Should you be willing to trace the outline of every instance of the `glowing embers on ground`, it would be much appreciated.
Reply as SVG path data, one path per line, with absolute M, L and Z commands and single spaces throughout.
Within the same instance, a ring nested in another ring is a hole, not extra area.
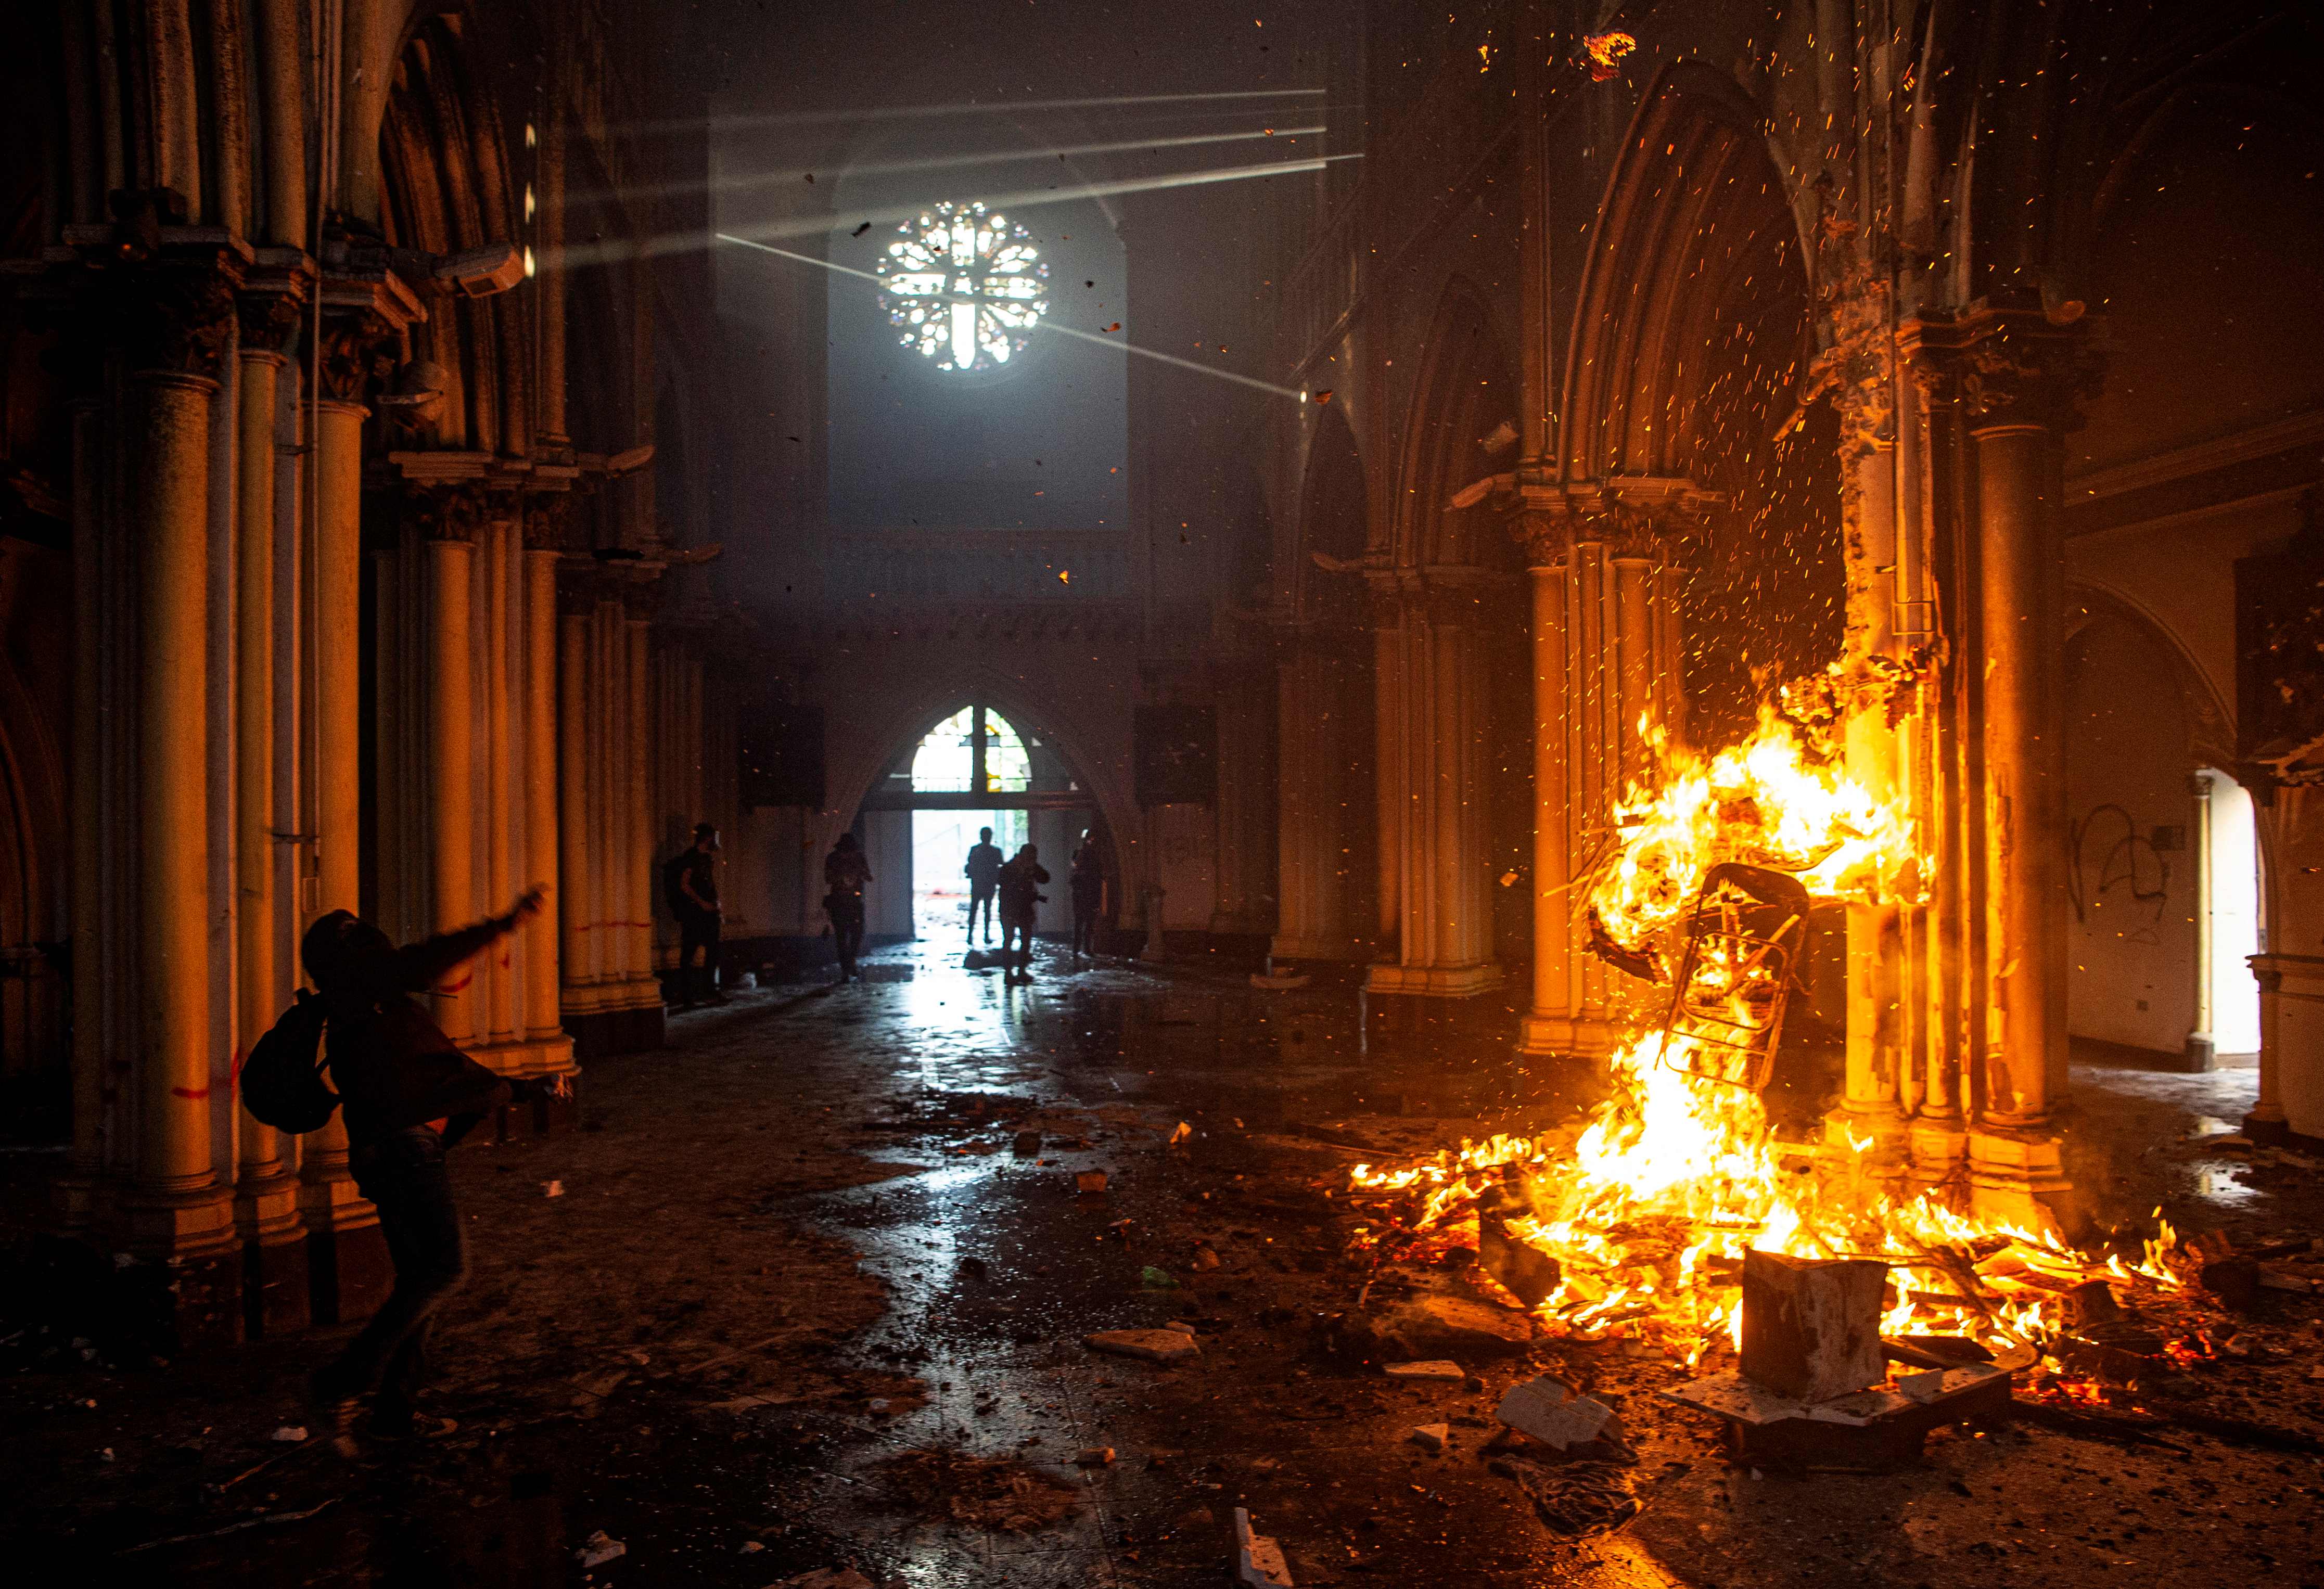
M 898 227 L 901 240 L 890 243 L 877 270 L 892 323 L 904 327 L 901 344 L 939 362 L 940 370 L 965 371 L 1005 363 L 1024 346 L 1027 335 L 1048 310 L 1045 282 L 1049 272 L 1025 229 L 978 203 L 956 205 L 945 201 Z
M 1727 1065 L 1680 1019 L 1632 1038 L 1611 1057 L 1611 1092 L 1583 1124 L 1532 1139 L 1499 1136 L 1399 1171 L 1357 1166 L 1356 1189 L 1402 1195 L 1404 1233 L 1464 1245 L 1480 1217 L 1557 1260 L 1559 1280 L 1534 1310 L 1554 1333 L 1593 1338 L 1617 1334 L 1651 1340 L 1691 1365 L 1721 1338 L 1739 1339 L 1741 1257 L 1751 1247 L 1800 1257 L 1880 1257 L 1893 1266 L 1885 1334 L 1968 1336 L 1990 1345 L 2029 1346 L 2062 1313 L 2062 1293 L 2088 1278 L 2177 1290 L 2183 1283 L 2155 1253 L 2137 1268 L 2083 1259 L 2049 1234 L 1972 1218 L 1949 1205 L 1941 1189 L 1908 1195 L 1870 1171 L 1868 1143 L 1789 1145 L 1776 1140 L 1757 1092 L 1718 1079 Z M 1705 886 L 1744 868 L 1784 873 L 1814 897 L 1871 902 L 1920 896 L 1921 884 L 1908 823 L 1849 777 L 1800 724 L 1768 709 L 1748 740 L 1705 758 L 1655 742 L 1663 773 L 1652 788 L 1633 788 L 1583 886 L 1601 946 L 1648 980 L 1670 982 L 1674 962 L 1707 979 L 1699 997 L 1728 997 L 1745 1014 L 1760 997 L 1750 950 L 1722 950 L 1704 971 L 1667 941 L 1699 923 Z M 1759 906 L 1788 917 L 1783 891 L 1763 887 Z

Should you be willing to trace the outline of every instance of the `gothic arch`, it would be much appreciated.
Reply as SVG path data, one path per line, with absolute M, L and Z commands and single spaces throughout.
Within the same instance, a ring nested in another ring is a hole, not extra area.
M 1699 466 L 1693 398 L 1701 389 L 1701 351 L 1710 345 L 1729 298 L 1758 286 L 1765 269 L 1787 272 L 1806 290 L 1803 244 L 1781 174 L 1768 154 L 1764 116 L 1733 80 L 1698 63 L 1680 62 L 1665 70 L 1635 117 L 1599 210 L 1575 315 L 1561 406 L 1560 469 L 1569 481 L 1601 480 L 1624 475 L 1692 478 Z M 1761 350 L 1779 361 L 1783 350 Z
M 2098 620 L 2117 620 L 2138 633 L 2167 662 L 2188 723 L 2190 749 L 2200 764 L 2230 771 L 2236 767 L 2236 732 L 2233 704 L 2172 629 L 2135 597 L 2101 584 L 2078 582 L 2069 585 L 2066 645 L 2070 657 L 2081 635 Z
M 1465 488 L 1515 463 L 1518 404 L 1516 384 L 1482 296 L 1463 280 L 1445 288 L 1424 347 L 1399 472 L 1402 486 L 1393 520 L 1395 562 L 1401 566 L 1458 565 L 1504 565 L 1511 560 L 1507 539 L 1477 514 L 1452 505 Z
M 1056 748 L 1102 815 L 1114 838 L 1125 898 L 1138 897 L 1130 884 L 1143 881 L 1148 863 L 1134 843 L 1145 830 L 1132 793 L 1126 784 L 1128 764 L 1116 767 L 1085 752 L 1085 744 L 1094 737 L 1043 705 L 1018 681 L 985 666 L 970 666 L 942 680 L 916 685 L 902 701 L 883 712 L 878 726 L 831 743 L 830 788 L 835 797 L 820 816 L 819 845 L 825 850 L 853 824 L 875 785 L 903 749 L 918 742 L 931 729 L 964 706 L 974 703 L 994 707 L 1021 732 L 1038 736 Z
M 390 246 L 442 254 L 519 238 L 520 184 L 513 180 L 494 98 L 475 74 L 459 13 L 432 14 L 413 28 L 394 64 L 379 130 L 382 235 Z M 441 447 L 517 455 L 528 450 L 530 415 L 522 308 L 508 295 L 480 299 L 439 294 L 428 299 L 429 318 L 411 331 L 413 358 L 440 365 L 447 378 L 443 411 L 433 439 Z

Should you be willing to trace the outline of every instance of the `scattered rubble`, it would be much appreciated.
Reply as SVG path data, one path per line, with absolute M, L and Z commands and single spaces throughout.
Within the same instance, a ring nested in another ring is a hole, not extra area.
M 1450 1439 L 1450 1426 L 1445 1423 L 1435 1423 L 1413 1427 L 1408 1438 L 1432 1453 L 1442 1453 L 1446 1447 Z
M 1076 1172 L 1075 1182 L 1077 1192 L 1084 1194 L 1102 1194 L 1108 1189 L 1109 1173 L 1102 1170 Z
M 1291 1589 L 1293 1583 L 1283 1552 L 1276 1539 L 1255 1533 L 1247 1510 L 1238 1506 L 1233 1514 L 1237 1549 L 1237 1583 L 1258 1589 Z
M 933 1510 L 956 1522 L 1019 1533 L 1053 1526 L 1071 1511 L 1077 1502 L 1076 1491 L 1062 1482 L 1019 1463 L 982 1459 L 959 1450 L 909 1449 L 881 1465 L 878 1469 L 891 1493 L 923 1511 Z
M 1561 1452 L 1604 1437 L 1618 1441 L 1622 1435 L 1619 1420 L 1613 1409 L 1600 1401 L 1579 1395 L 1572 1386 L 1553 1376 L 1545 1375 L 1511 1387 L 1499 1404 L 1494 1416 L 1504 1425 Z
M 1084 1346 L 1097 1352 L 1160 1363 L 1173 1363 L 1200 1355 L 1200 1347 L 1193 1336 L 1173 1329 L 1128 1329 L 1095 1332 L 1084 1337 Z
M 1447 1360 L 1424 1360 L 1383 1364 L 1383 1372 L 1390 1377 L 1405 1380 L 1461 1382 L 1468 1376 L 1458 1363 Z
M 623 1542 L 611 1538 L 601 1528 L 588 1535 L 574 1554 L 578 1564 L 583 1569 L 591 1569 L 627 1554 L 627 1547 Z

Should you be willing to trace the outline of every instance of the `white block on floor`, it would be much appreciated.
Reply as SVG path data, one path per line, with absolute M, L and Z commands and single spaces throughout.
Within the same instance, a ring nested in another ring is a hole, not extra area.
M 1281 1548 L 1275 1539 L 1254 1533 L 1247 1510 L 1238 1506 L 1233 1512 L 1236 1536 L 1238 1583 L 1257 1589 L 1292 1589 L 1293 1584 Z
M 1497 1408 L 1496 1418 L 1504 1424 L 1561 1451 L 1588 1441 L 1605 1432 L 1616 1419 L 1612 1408 L 1593 1399 L 1577 1396 L 1571 1387 L 1552 1376 L 1544 1376 L 1511 1387 Z
M 1465 1373 L 1457 1363 L 1448 1360 L 1424 1360 L 1384 1364 L 1383 1372 L 1392 1377 L 1409 1380 L 1459 1382 L 1466 1377 Z

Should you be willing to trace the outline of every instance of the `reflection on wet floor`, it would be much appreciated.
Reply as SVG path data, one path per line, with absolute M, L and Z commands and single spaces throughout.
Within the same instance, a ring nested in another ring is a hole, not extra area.
M 1487 1392 L 1407 1387 L 1324 1366 L 1306 1349 L 1311 1321 L 1358 1295 L 1333 1193 L 1351 1162 L 1567 1121 L 1596 1097 L 1587 1067 L 1520 1061 L 1497 1009 L 1457 1020 L 1434 1005 L 1365 1006 L 1350 978 L 1278 993 L 1250 987 L 1241 967 L 1082 965 L 1044 941 L 1023 983 L 948 937 L 878 951 L 859 984 L 775 984 L 672 1020 L 672 1050 L 602 1063 L 589 1134 L 468 1154 L 456 1168 L 489 1235 L 471 1309 L 495 1321 L 446 1394 L 467 1431 L 442 1450 L 365 1468 L 336 1497 L 321 1467 L 249 1494 L 285 1520 L 251 1523 L 249 1509 L 165 1505 L 103 1525 L 141 1539 L 196 1535 L 225 1520 L 267 1530 L 258 1551 L 240 1534 L 170 1545 L 144 1557 L 176 1583 L 579 1584 L 573 1550 L 602 1528 L 629 1552 L 596 1569 L 592 1589 L 665 1584 L 756 1589 L 811 1567 L 853 1564 L 918 1589 L 1218 1582 L 1231 1509 L 1248 1504 L 1304 1559 L 1300 1580 L 1425 1575 L 1455 1530 L 1463 1580 L 1490 1585 L 1665 1584 L 1641 1537 L 1667 1558 L 1679 1530 L 1788 1518 L 1769 1487 L 1731 1484 L 1684 1439 L 1656 1458 L 1684 1479 L 1632 1537 L 1577 1547 L 1549 1539 L 1518 1495 L 1466 1448 L 1425 1457 L 1405 1438 L 1411 1422 L 1487 1419 Z M 2249 1071 L 2182 1077 L 2080 1063 L 2067 1137 L 2076 1181 L 2123 1214 L 2203 1225 L 2281 1219 L 2289 1192 L 2227 1144 L 2252 1101 Z M 1078 1503 L 1056 1526 L 1013 1529 L 897 1462 L 930 1450 L 1017 1465 L 1072 1486 Z M 586 1292 L 638 1243 L 663 1240 L 693 1253 L 611 1318 L 586 1312 Z M 1203 1356 L 1176 1369 L 1093 1355 L 1080 1344 L 1092 1330 L 1192 1326 Z M 1836 1080 L 1836 1053 L 1801 1044 L 1773 1102 L 1779 1117 L 1810 1122 Z M 280 1407 L 186 1410 L 189 1428 L 244 1424 L 261 1456 Z M 582 1283 L 551 1306 L 490 1311 L 540 1275 L 571 1270 Z M 597 1226 L 531 1225 L 529 1247 L 503 1227 L 602 1206 Z M 1608 1346 L 1591 1369 L 1615 1383 L 1643 1370 Z M 557 1203 L 521 1196 L 549 1174 L 567 1178 Z M 853 1312 L 821 1306 L 844 1282 L 862 1290 Z M 775 1173 L 793 1159 L 821 1166 L 805 1179 Z M 724 1126 L 711 1166 L 700 1139 Z

